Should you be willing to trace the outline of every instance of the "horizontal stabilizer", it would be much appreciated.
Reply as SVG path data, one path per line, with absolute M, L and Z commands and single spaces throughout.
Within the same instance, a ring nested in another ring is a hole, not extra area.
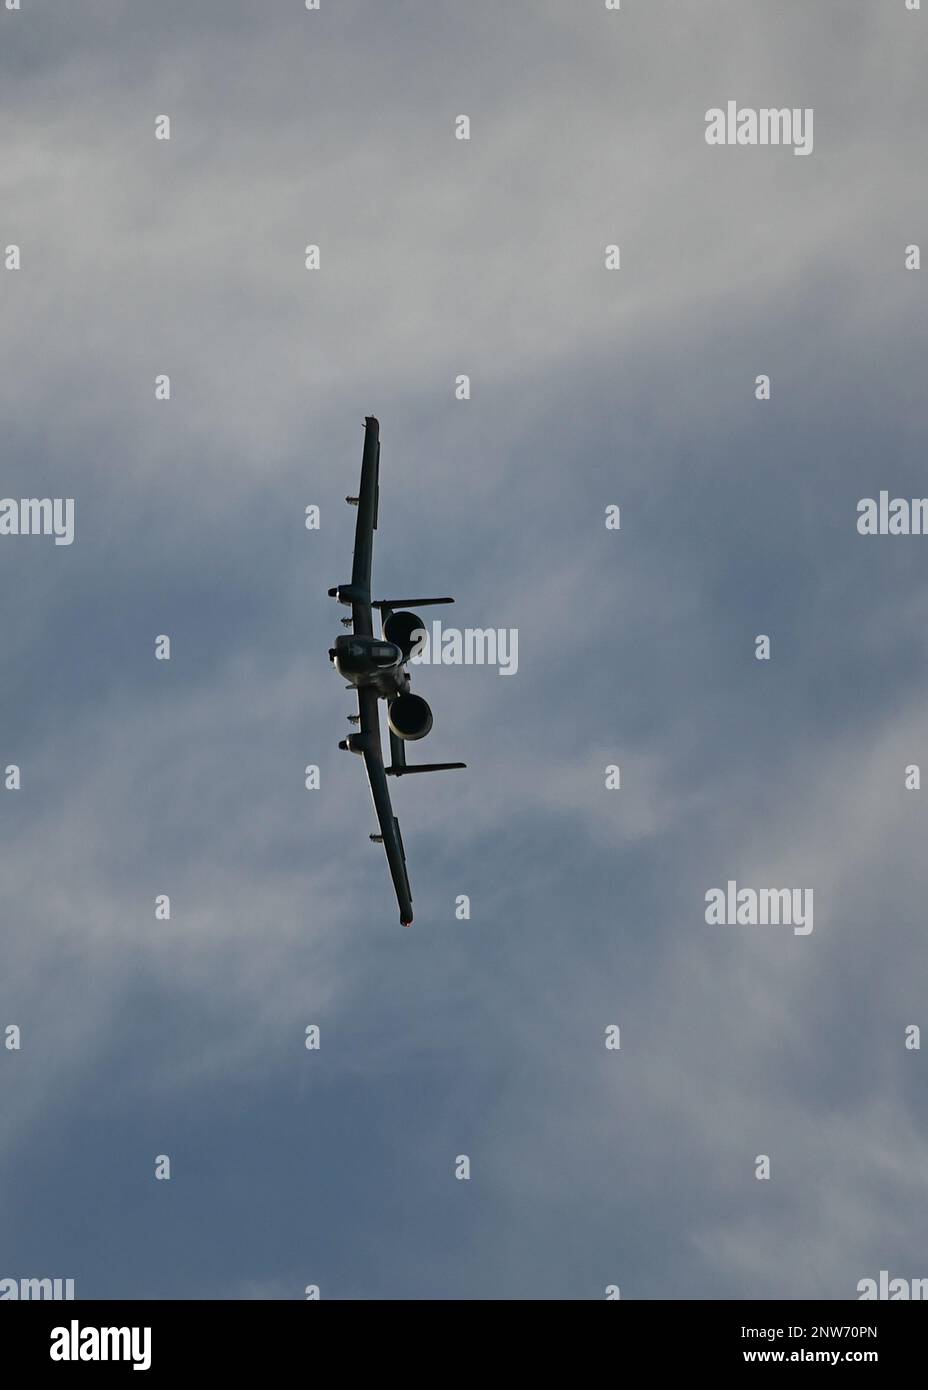
M 404 764 L 386 767 L 385 771 L 387 775 L 400 776 L 408 774 L 467 768 L 464 762 L 452 762 L 450 763 L 422 764 Z
M 439 597 L 435 598 L 404 598 L 373 601 L 370 607 L 381 609 L 394 609 L 454 603 L 454 599 L 450 597 Z

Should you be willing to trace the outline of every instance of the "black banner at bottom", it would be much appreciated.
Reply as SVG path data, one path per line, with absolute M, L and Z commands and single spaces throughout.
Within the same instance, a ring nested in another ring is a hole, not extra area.
M 655 1371 L 820 1365 L 837 1370 L 856 1365 L 884 1370 L 920 1364 L 926 1321 L 921 1302 L 603 1302 L 598 1311 L 584 1303 L 457 1302 L 435 1301 L 424 1304 L 407 1302 L 8 1302 L 0 1311 L 0 1347 L 5 1371 L 40 1372 L 64 1379 L 83 1371 L 156 1375 L 190 1370 L 239 1376 L 269 1368 L 303 1374 L 332 1364 L 319 1359 L 328 1352 L 339 1356 L 339 1365 L 356 1373 L 368 1364 L 381 1374 L 430 1366 L 432 1375 L 467 1371 L 485 1373 L 489 1365 L 517 1359 L 521 1374 L 539 1359 L 548 1371 L 559 1351 L 577 1360 L 576 1330 L 583 1331 L 583 1361 L 599 1352 L 608 1353 L 613 1366 L 619 1349 L 622 1365 Z M 544 1308 L 544 1326 L 532 1332 L 532 1307 Z M 491 1345 L 480 1334 L 485 1331 L 495 1336 Z

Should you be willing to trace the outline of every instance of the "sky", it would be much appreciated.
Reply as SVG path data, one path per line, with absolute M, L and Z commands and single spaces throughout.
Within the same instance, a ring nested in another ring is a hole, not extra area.
M 595 0 L 322 0 L 317 12 L 294 0 L 25 0 L 0 14 L 0 249 L 20 247 L 20 270 L 0 269 L 0 494 L 75 499 L 75 540 L 0 535 L 0 769 L 21 768 L 20 790 L 0 789 L 0 1039 L 19 1028 L 20 1048 L 0 1047 L 0 1278 L 73 1277 L 77 1298 L 304 1299 L 557 1299 L 855 1299 L 862 1278 L 928 1276 L 926 1067 L 905 1030 L 926 1025 L 926 791 L 906 790 L 906 768 L 928 759 L 926 538 L 857 533 L 861 497 L 926 495 L 925 277 L 905 267 L 906 246 L 928 242 L 924 156 L 926 14 L 895 0 L 627 0 L 614 12 Z M 467 761 L 468 770 L 393 785 L 416 905 L 415 927 L 400 928 L 361 762 L 337 751 L 354 703 L 326 659 L 342 612 L 325 591 L 349 577 L 364 415 L 381 420 L 380 520 L 373 565 L 377 594 L 453 593 L 442 623 L 518 630 L 518 670 L 421 666 L 412 680 L 434 709 L 434 732 L 410 757 Z M 814 150 L 706 144 L 706 111 L 727 104 L 814 109 Z M 814 890 L 814 929 L 706 924 L 706 892 L 728 883 Z

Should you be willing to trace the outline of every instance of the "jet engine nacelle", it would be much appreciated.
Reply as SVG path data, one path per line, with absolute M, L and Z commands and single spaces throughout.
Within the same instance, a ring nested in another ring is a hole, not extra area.
M 412 741 L 424 738 L 430 731 L 433 723 L 431 710 L 428 704 L 422 697 L 412 693 L 407 693 L 399 696 L 388 703 L 388 722 L 391 729 L 400 739 Z
M 383 632 L 386 640 L 398 646 L 402 650 L 404 661 L 409 659 L 413 645 L 413 634 L 420 630 L 425 631 L 425 626 L 421 619 L 412 612 L 404 611 L 390 612 L 383 625 Z

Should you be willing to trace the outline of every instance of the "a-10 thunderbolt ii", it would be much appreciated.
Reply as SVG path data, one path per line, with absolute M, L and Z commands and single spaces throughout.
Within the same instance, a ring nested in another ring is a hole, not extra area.
M 338 636 L 328 658 L 357 694 L 359 713 L 348 718 L 360 728 L 338 744 L 339 748 L 363 756 L 380 830 L 369 838 L 384 845 L 398 903 L 401 924 L 408 926 L 413 922 L 412 898 L 398 819 L 393 815 L 387 777 L 466 767 L 464 763 L 406 764 L 405 742 L 425 738 L 432 726 L 432 713 L 425 699 L 411 691 L 408 664 L 415 640 L 414 634 L 424 628 L 421 620 L 407 607 L 452 603 L 451 597 L 371 600 L 371 573 L 374 532 L 378 523 L 380 441 L 378 419 L 366 416 L 359 496 L 345 499 L 358 508 L 351 582 L 328 590 L 329 596 L 351 608 L 351 617 L 340 620 L 352 633 Z M 391 758 L 389 767 L 383 761 L 378 700 L 386 700 Z M 382 636 L 373 634 L 373 612 L 379 610 Z

